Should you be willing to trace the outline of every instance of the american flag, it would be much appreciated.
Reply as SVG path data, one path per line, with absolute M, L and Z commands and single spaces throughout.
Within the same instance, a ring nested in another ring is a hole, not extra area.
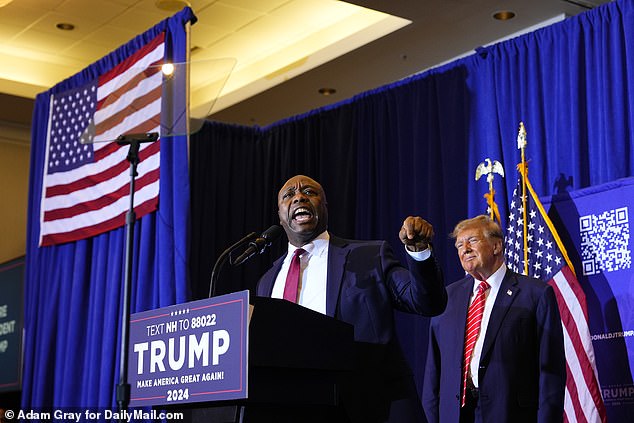
M 40 247 L 88 238 L 125 225 L 125 215 L 129 208 L 129 163 L 127 159 L 128 147 L 112 142 L 122 134 L 156 132 L 160 129 L 162 78 L 159 65 L 164 61 L 164 32 L 155 38 L 109 71 L 83 86 L 51 96 L 47 143 L 41 205 Z M 158 142 L 141 144 L 135 194 L 135 213 L 140 218 L 158 207 L 160 146 Z
M 522 200 L 522 182 L 520 177 L 511 202 L 506 235 L 506 256 L 508 266 L 517 273 L 527 274 L 545 281 L 554 288 L 562 321 L 567 369 L 567 377 L 564 410 L 564 418 L 566 422 L 606 422 L 606 412 L 600 391 L 589 329 L 585 295 L 577 280 L 566 252 L 556 231 L 537 196 L 526 177 L 526 214 Z M 528 260 L 524 259 L 524 240 L 526 240 Z M 526 220 L 526 233 L 524 233 L 524 224 Z M 524 272 L 526 262 L 528 271 Z

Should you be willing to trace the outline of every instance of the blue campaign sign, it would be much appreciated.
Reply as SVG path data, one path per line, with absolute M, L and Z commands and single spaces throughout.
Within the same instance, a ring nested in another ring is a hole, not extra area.
M 24 259 L 20 258 L 0 265 L 0 388 L 0 392 L 11 391 L 19 391 L 21 387 L 22 334 L 23 330 L 22 311 Z
M 634 276 L 632 265 L 632 242 L 629 217 L 634 211 L 634 178 L 627 178 L 601 185 L 556 195 L 542 202 L 565 245 L 576 272 L 577 278 L 584 291 L 586 298 L 590 332 L 595 355 L 599 382 L 609 421 L 631 421 L 634 414 Z
M 248 332 L 249 290 L 133 314 L 130 319 L 130 337 L 128 379 L 131 386 L 130 406 L 171 405 L 182 403 L 229 400 L 246 398 L 248 394 Z

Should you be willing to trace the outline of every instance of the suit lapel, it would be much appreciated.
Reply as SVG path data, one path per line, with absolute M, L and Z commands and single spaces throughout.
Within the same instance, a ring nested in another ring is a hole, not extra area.
M 343 240 L 331 235 L 329 244 L 328 257 L 326 304 L 326 313 L 328 316 L 335 317 L 338 302 L 342 285 L 346 258 L 350 250 L 344 247 L 348 244 Z
M 471 295 L 473 291 L 474 279 L 470 276 L 468 276 L 457 284 L 455 292 L 450 294 L 450 298 L 453 297 L 451 310 L 454 310 L 447 317 L 451 323 L 456 325 L 456 330 L 449 332 L 451 337 L 455 340 L 450 343 L 461 348 L 452 348 L 453 362 L 457 362 L 462 363 L 464 347 L 466 327 L 467 314 L 470 302 Z M 458 368 L 463 365 L 461 363 Z
M 462 329 L 459 334 L 461 338 L 462 342 L 464 342 L 464 339 L 466 327 L 467 314 L 470 303 L 471 295 L 473 291 L 474 282 L 474 278 L 470 277 L 465 278 L 463 282 L 460 282 L 460 286 L 456 295 L 457 301 L 455 310 L 456 310 L 454 318 L 456 322 L 463 322 Z
M 503 321 L 511 306 L 521 289 L 515 276 L 510 270 L 507 270 L 499 290 L 489 319 L 481 355 L 482 358 L 486 357 L 493 344 Z
M 281 269 L 282 264 L 286 256 L 286 253 L 274 262 L 271 268 L 264 276 L 258 287 L 258 295 L 270 297 L 272 294 L 273 287 L 278 274 Z

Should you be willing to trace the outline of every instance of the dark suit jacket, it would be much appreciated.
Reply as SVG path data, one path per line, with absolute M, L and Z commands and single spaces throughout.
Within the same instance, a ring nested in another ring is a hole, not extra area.
M 355 340 L 368 348 L 360 348 L 361 354 L 358 360 L 360 367 L 357 381 L 364 381 L 355 386 L 356 398 L 344 397 L 344 402 L 355 405 L 350 413 L 359 416 L 352 419 L 365 422 L 384 421 L 419 421 L 423 416 L 394 417 L 395 403 L 407 396 L 407 401 L 416 401 L 417 413 L 422 414 L 420 402 L 416 396 L 411 373 L 405 361 L 395 336 L 393 309 L 429 316 L 436 315 L 444 310 L 447 299 L 441 271 L 434 257 L 419 263 L 407 256 L 409 271 L 396 260 L 388 243 L 383 241 L 355 241 L 341 239 L 331 235 L 328 256 L 326 314 L 353 325 Z M 256 292 L 260 296 L 270 296 L 276 277 L 280 270 L 284 257 L 280 257 L 259 281 Z
M 479 370 L 479 386 L 481 411 L 484 422 L 561 422 L 563 417 L 564 394 L 566 378 L 566 369 L 561 321 L 553 289 L 542 281 L 517 274 L 508 269 L 496 298 L 485 335 Z M 462 380 L 462 360 L 467 310 L 475 279 L 469 276 L 448 286 L 448 304 L 444 313 L 431 320 L 429 346 L 424 381 L 423 404 L 428 421 L 446 423 L 459 421 Z

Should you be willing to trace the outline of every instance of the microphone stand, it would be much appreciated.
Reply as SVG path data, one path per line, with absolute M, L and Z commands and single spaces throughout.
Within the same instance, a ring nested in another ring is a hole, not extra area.
M 213 268 L 210 283 L 209 294 L 209 298 L 215 297 L 215 290 L 216 284 L 221 267 L 222 267 L 231 253 L 236 249 L 240 247 L 253 239 L 257 237 L 256 232 L 252 232 L 238 241 L 227 248 L 223 252 L 216 261 Z
M 120 367 L 119 371 L 120 381 L 116 389 L 116 400 L 118 405 L 120 422 L 126 422 L 127 420 L 124 415 L 130 400 L 130 386 L 127 380 L 129 337 L 130 304 L 132 269 L 134 228 L 136 217 L 134 210 L 135 179 L 138 175 L 137 170 L 137 166 L 139 162 L 139 151 L 141 143 L 154 142 L 158 140 L 159 134 L 155 132 L 151 133 L 120 135 L 116 141 L 118 145 L 129 145 L 129 149 L 127 159 L 130 164 L 129 210 L 126 214 L 126 241 L 125 246 L 126 250 L 125 273 L 123 292 L 123 299 L 121 325 L 120 360 Z
M 226 262 L 232 252 L 257 237 L 256 232 L 251 232 L 241 239 L 227 248 L 223 252 L 216 261 L 212 270 L 209 292 L 209 298 L 215 297 L 215 288 L 219 273 L 222 267 Z M 236 422 L 242 423 L 244 419 L 245 407 L 244 405 L 239 405 L 236 410 Z

